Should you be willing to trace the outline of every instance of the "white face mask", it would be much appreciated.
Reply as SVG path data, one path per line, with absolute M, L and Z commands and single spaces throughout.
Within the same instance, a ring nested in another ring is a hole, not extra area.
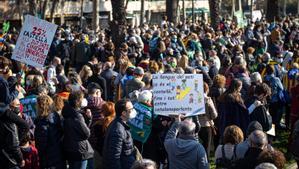
M 132 109 L 129 115 L 129 119 L 132 119 L 136 117 L 137 115 L 137 111 L 134 109 Z
M 283 58 L 277 58 L 276 60 L 278 63 L 282 63 L 283 62 Z

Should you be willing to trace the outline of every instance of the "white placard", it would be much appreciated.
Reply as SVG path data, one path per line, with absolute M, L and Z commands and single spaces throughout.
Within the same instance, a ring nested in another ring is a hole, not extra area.
M 12 59 L 19 61 L 32 66 L 42 68 L 46 59 L 49 49 L 56 31 L 57 27 L 57 25 L 50 23 L 46 21 L 30 15 L 26 15 L 25 17 L 25 21 L 18 38 L 15 49 L 14 50 L 12 55 Z
M 205 113 L 204 93 L 203 88 L 203 76 L 200 74 L 154 74 L 153 79 L 154 113 L 157 114 L 166 116 L 171 115 L 180 114 L 184 114 L 187 116 L 191 116 Z

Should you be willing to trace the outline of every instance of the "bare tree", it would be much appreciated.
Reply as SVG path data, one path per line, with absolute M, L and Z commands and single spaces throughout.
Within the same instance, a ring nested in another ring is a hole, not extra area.
M 178 20 L 177 17 L 178 17 L 177 14 L 179 0 L 166 0 L 166 14 L 169 21 L 174 23 L 176 25 Z
M 279 15 L 279 4 L 278 0 L 267 0 L 267 10 L 266 17 L 268 21 L 274 21 Z
M 217 29 L 220 22 L 220 15 L 219 0 L 209 0 L 210 13 L 211 17 L 211 23 L 212 27 L 216 30 Z
M 29 14 L 35 16 L 37 12 L 36 10 L 37 8 L 36 0 L 28 0 L 29 6 Z
M 112 36 L 112 40 L 114 43 L 116 47 L 117 50 L 125 40 L 126 26 L 126 15 L 125 0 L 111 0 L 112 8 L 112 13 L 113 19 L 110 25 Z
M 52 3 L 50 13 L 50 21 L 53 22 L 54 20 L 54 18 L 53 15 L 54 17 L 55 7 L 56 9 L 58 2 L 59 4 L 59 0 L 53 0 Z
M 140 24 L 141 26 L 144 22 L 145 12 L 145 0 L 141 0 L 141 7 L 140 20 Z
M 92 23 L 92 27 L 95 32 L 96 32 L 99 25 L 99 0 L 93 0 L 93 14 L 92 21 L 93 19 Z

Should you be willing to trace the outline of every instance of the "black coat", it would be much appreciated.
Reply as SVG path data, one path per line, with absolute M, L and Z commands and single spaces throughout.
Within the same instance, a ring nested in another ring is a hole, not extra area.
M 81 111 L 77 111 L 69 105 L 67 103 L 62 110 L 62 114 L 64 118 L 64 135 L 63 144 L 64 150 L 66 157 L 67 160 L 77 161 L 86 160 L 92 158 L 94 152 L 88 140 L 90 136 L 90 131 L 87 124 L 86 123 L 87 119 L 86 121 L 83 116 Z M 91 122 L 91 118 L 90 120 L 89 118 L 87 123 Z
M 258 158 L 260 154 L 261 154 L 263 150 L 258 148 L 250 147 L 247 151 L 244 158 L 236 162 L 236 165 L 232 168 L 235 169 L 254 169 L 258 163 Z
M 17 128 L 14 122 L 10 119 L 5 116 L 6 115 L 0 117 L 0 147 L 3 152 L 0 152 L 0 160 L 1 168 L 5 169 L 20 165 L 23 159 L 21 151 L 19 145 L 19 140 Z M 7 114 L 15 114 L 15 113 L 9 110 L 7 110 Z
M 135 153 L 132 136 L 131 135 L 129 125 L 125 124 L 119 117 L 112 121 L 110 125 L 106 134 L 104 145 L 103 156 L 103 162 L 104 169 L 130 169 L 135 160 Z
M 111 69 L 106 69 L 108 70 L 104 70 L 101 74 L 102 77 L 106 80 L 107 90 L 107 101 L 112 101 L 113 99 L 114 94 L 112 93 L 114 93 L 113 88 L 114 90 L 114 86 L 113 79 L 117 76 L 117 72 L 116 72 Z
M 38 117 L 35 121 L 36 128 L 35 129 L 35 140 L 36 146 L 38 150 L 40 162 L 40 166 L 43 168 L 52 167 L 56 167 L 62 164 L 64 164 L 64 160 L 62 148 L 63 129 L 60 117 L 57 112 L 53 112 L 48 115 L 48 117 L 42 118 Z

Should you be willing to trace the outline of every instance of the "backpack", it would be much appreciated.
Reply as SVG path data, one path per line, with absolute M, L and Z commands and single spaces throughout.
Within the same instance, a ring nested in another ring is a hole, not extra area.
M 236 156 L 236 151 L 237 145 L 234 145 L 233 153 L 234 151 L 234 153 L 231 159 L 226 158 L 225 152 L 224 150 L 224 146 L 225 146 L 224 144 L 221 148 L 222 153 L 222 157 L 217 159 L 216 160 L 216 169 L 228 169 L 232 168 L 235 164 Z
M 149 41 L 149 51 L 151 52 L 155 51 L 158 45 L 159 39 L 161 38 L 157 37 L 155 37 Z

